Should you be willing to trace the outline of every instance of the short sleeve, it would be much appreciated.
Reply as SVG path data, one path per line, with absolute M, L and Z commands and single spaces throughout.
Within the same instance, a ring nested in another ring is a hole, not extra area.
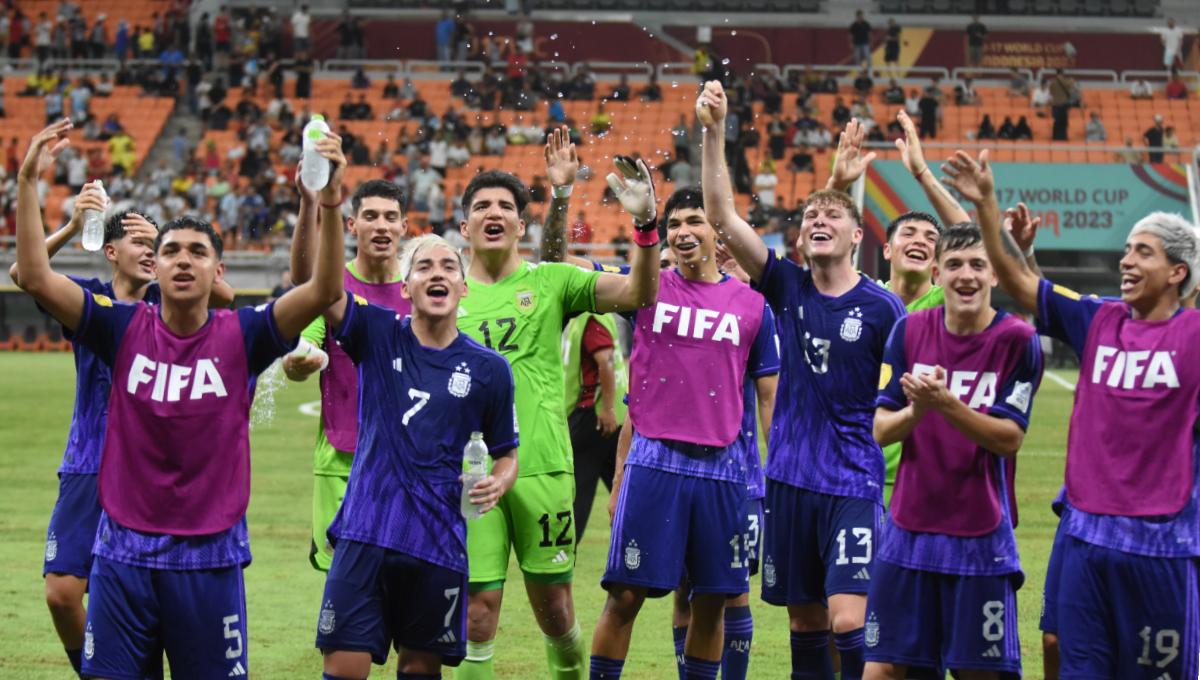
M 602 264 L 598 262 L 592 262 L 595 271 L 609 273 L 624 275 L 628 275 L 632 269 L 630 265 L 612 265 Z
M 611 348 L 615 345 L 612 336 L 605 327 L 594 318 L 589 318 L 584 331 L 582 339 L 582 349 L 586 354 L 591 355 L 602 350 Z
M 805 274 L 805 270 L 792 261 L 784 259 L 772 250 L 768 250 L 768 256 L 758 280 L 752 281 L 752 287 L 760 292 L 774 308 L 786 300 L 789 289 L 799 288 L 801 277 Z
M 112 366 L 125 331 L 143 303 L 132 304 L 116 301 L 104 294 L 90 291 L 83 291 L 84 306 L 79 325 L 75 332 L 74 341 L 83 344 L 106 364 Z
M 372 311 L 385 311 L 372 305 L 364 298 L 356 294 L 347 295 L 346 307 L 341 324 L 336 328 L 332 328 L 330 336 L 349 357 L 355 364 L 359 364 L 365 357 L 371 334 L 369 326 L 372 316 Z
M 569 264 L 554 263 L 538 265 L 544 267 L 551 267 L 559 286 L 564 312 L 576 312 L 595 311 L 595 288 L 597 280 L 604 274 L 596 271 L 589 272 Z
M 1040 338 L 1035 334 L 1031 334 L 1027 341 L 1022 356 L 999 390 L 995 403 L 989 411 L 990 415 L 1007 418 L 1017 423 L 1023 430 L 1028 428 L 1029 419 L 1033 406 L 1034 396 L 1040 384 L 1044 366 Z
M 493 378 L 489 383 L 489 397 L 487 401 L 487 409 L 483 421 L 485 441 L 492 456 L 510 451 L 518 446 L 518 430 L 515 406 L 515 384 L 509 364 L 503 360 L 492 360 L 491 365 Z
M 1092 320 L 1104 301 L 1093 296 L 1083 296 L 1072 290 L 1043 279 L 1039 282 L 1037 320 L 1037 328 L 1039 332 L 1068 343 L 1074 350 L 1078 356 L 1082 356 L 1088 331 Z
M 273 312 L 274 302 L 256 306 L 240 308 L 237 312 L 242 331 L 248 370 L 252 376 L 256 376 L 268 367 L 274 360 L 292 350 L 296 347 L 297 341 L 287 341 L 282 337 L 276 324 Z
M 67 278 L 78 285 L 85 291 L 85 297 L 88 292 L 104 294 L 107 293 L 106 287 L 100 279 L 94 278 L 85 278 L 68 275 Z M 68 340 L 75 341 L 75 333 L 67 327 L 63 326 L 63 337 Z M 50 314 L 40 304 L 35 302 L 38 310 L 45 314 Z M 157 302 L 155 300 L 146 299 L 145 301 L 151 303 Z M 157 288 L 156 282 L 149 284 Z
M 907 362 L 905 350 L 906 318 L 900 318 L 893 327 L 885 345 L 880 373 L 876 407 L 895 411 L 904 408 L 909 402 L 901 386 L 900 379 L 907 370 Z
M 780 369 L 780 361 L 779 342 L 776 332 L 774 316 L 769 306 L 764 304 L 764 309 L 761 323 L 750 352 L 748 367 L 751 377 L 758 378 L 779 373 Z

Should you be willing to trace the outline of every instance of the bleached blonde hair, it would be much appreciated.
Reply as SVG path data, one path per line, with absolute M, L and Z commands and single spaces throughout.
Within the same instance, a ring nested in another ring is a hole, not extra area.
M 444 246 L 457 257 L 460 266 L 460 270 L 465 278 L 466 266 L 466 261 L 462 252 L 441 236 L 430 234 L 426 234 L 410 240 L 404 245 L 399 255 L 401 280 L 407 281 L 411 272 L 413 262 L 418 254 L 433 247 Z

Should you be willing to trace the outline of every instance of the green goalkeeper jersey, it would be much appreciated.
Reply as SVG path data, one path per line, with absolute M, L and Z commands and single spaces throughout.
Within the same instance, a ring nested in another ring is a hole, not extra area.
M 512 367 L 519 434 L 519 473 L 521 477 L 564 471 L 573 472 L 573 460 L 563 401 L 564 384 L 561 345 L 564 315 L 595 310 L 595 286 L 600 272 L 589 272 L 567 264 L 522 262 L 516 271 L 497 283 L 487 284 L 468 278 L 468 295 L 460 302 L 457 324 L 460 331 L 505 357 Z

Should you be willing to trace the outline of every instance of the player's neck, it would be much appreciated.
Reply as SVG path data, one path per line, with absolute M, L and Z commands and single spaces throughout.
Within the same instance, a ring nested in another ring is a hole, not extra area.
M 456 322 L 456 316 L 452 314 L 442 317 L 429 317 L 415 311 L 411 318 L 410 325 L 414 335 L 422 346 L 437 349 L 443 349 L 448 346 L 457 338 L 459 333 Z
M 112 284 L 114 295 L 118 300 L 126 302 L 135 302 L 143 300 L 150 281 L 140 281 L 124 276 L 117 270 L 113 275 Z
M 209 314 L 206 299 L 195 302 L 191 301 L 183 302 L 172 301 L 164 298 L 160 308 L 161 319 L 168 328 L 175 334 L 182 337 L 190 336 L 200 330 L 208 320 Z
M 825 258 L 814 258 L 809 260 L 810 268 L 814 283 L 817 289 L 821 294 L 832 297 L 839 297 L 852 289 L 858 284 L 860 277 L 851 264 L 849 258 L 838 260 L 829 260 Z
M 1135 320 L 1156 322 L 1169 320 L 1177 313 L 1181 306 L 1178 297 L 1163 295 L 1156 299 L 1153 305 L 1141 305 L 1135 306 L 1131 304 L 1132 316 Z
M 698 264 L 679 264 L 676 269 L 686 280 L 698 282 L 713 283 L 721 281 L 722 275 L 718 267 L 716 266 L 715 259 L 710 257 Z
M 485 284 L 493 284 L 509 276 L 518 269 L 522 261 L 515 247 L 508 251 L 495 250 L 477 251 L 472 248 L 472 257 L 468 272 L 468 277 Z
M 353 261 L 353 273 L 361 280 L 366 283 L 377 284 L 390 283 L 398 280 L 400 265 L 399 260 L 393 256 L 388 256 L 384 258 L 378 258 L 368 257 L 360 251 Z
M 900 298 L 906 306 L 927 294 L 932 287 L 931 278 L 922 274 L 915 274 L 911 273 L 907 275 L 892 276 L 889 281 L 889 289 Z
M 989 327 L 995 318 L 996 310 L 989 305 L 978 310 L 965 313 L 956 313 L 947 306 L 945 314 L 945 327 L 950 334 L 958 336 L 966 336 L 981 333 Z

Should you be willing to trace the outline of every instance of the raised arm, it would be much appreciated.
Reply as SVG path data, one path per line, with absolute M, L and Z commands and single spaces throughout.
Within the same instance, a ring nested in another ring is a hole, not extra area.
M 304 186 L 298 165 L 295 174 L 295 184 L 300 197 L 300 205 L 290 250 L 290 275 L 294 285 L 303 284 L 311 278 L 313 262 L 316 256 L 317 242 L 316 223 L 319 198 L 316 192 Z
M 59 250 L 65 246 L 81 231 L 84 221 L 83 216 L 85 211 L 90 209 L 101 210 L 105 209 L 104 201 L 97 195 L 95 182 L 89 182 L 83 186 L 76 198 L 71 217 L 67 224 L 44 239 L 48 258 L 52 258 Z M 15 284 L 20 286 L 19 269 L 19 263 L 15 261 L 9 270 L 10 277 Z
M 578 172 L 579 162 L 575 146 L 570 140 L 568 127 L 564 126 L 551 131 L 544 149 L 547 177 L 551 187 L 551 195 L 541 239 L 539 255 L 541 261 L 550 262 L 563 262 L 566 249 L 566 237 L 565 233 L 571 192 Z
M 1004 230 L 1010 235 L 1021 252 L 1027 265 L 1035 275 L 1042 279 L 1042 272 L 1036 260 L 1034 249 L 1036 234 L 1041 222 L 1041 216 L 1033 217 L 1025 203 L 1019 202 L 1017 207 L 1006 209 L 1004 215 Z
M 45 236 L 37 185 L 39 176 L 53 166 L 56 158 L 70 143 L 67 135 L 72 128 L 70 121 L 65 118 L 48 126 L 34 136 L 18 174 L 17 183 L 16 237 L 17 243 L 17 266 L 20 272 L 20 286 L 26 291 L 45 309 L 68 329 L 77 330 L 84 306 L 83 289 L 66 277 L 53 270 L 44 240 Z
M 928 168 L 916 127 L 905 111 L 901 109 L 896 117 L 905 133 L 904 139 L 897 139 L 895 143 L 905 167 L 919 184 L 944 226 L 970 221 L 970 216 Z
M 603 272 L 595 283 L 596 312 L 629 311 L 650 306 L 657 297 L 659 281 L 657 214 L 656 199 L 652 176 L 644 161 L 638 160 L 634 163 L 628 157 L 617 157 L 615 164 L 620 172 L 607 175 L 607 182 L 624 208 L 633 217 L 635 246 L 631 258 L 631 268 L 628 276 Z
M 766 266 L 770 252 L 766 245 L 749 224 L 737 214 L 724 148 L 724 124 L 728 104 L 723 88 L 718 81 L 708 81 L 697 100 L 696 111 L 703 128 L 702 157 L 702 181 L 706 218 L 722 238 L 729 251 L 752 280 L 759 280 Z
M 1026 310 L 1036 314 L 1039 284 L 1039 277 L 1029 268 L 1024 256 L 1009 233 L 1003 229 L 995 192 L 993 174 L 989 163 L 987 150 L 982 150 L 977 161 L 960 149 L 943 168 L 947 175 L 945 182 L 965 198 L 975 204 L 984 243 L 988 256 L 997 273 L 1001 288 Z
M 313 278 L 283 295 L 274 304 L 274 317 L 282 338 L 289 340 L 296 338 L 307 325 L 328 309 L 337 316 L 335 323 L 339 323 L 344 312 L 343 270 L 345 265 L 343 223 L 340 207 L 342 202 L 342 182 L 346 161 L 341 149 L 341 138 L 328 131 L 316 145 L 318 152 L 332 163 L 331 176 L 327 186 L 321 190 L 319 214 L 320 230 Z

